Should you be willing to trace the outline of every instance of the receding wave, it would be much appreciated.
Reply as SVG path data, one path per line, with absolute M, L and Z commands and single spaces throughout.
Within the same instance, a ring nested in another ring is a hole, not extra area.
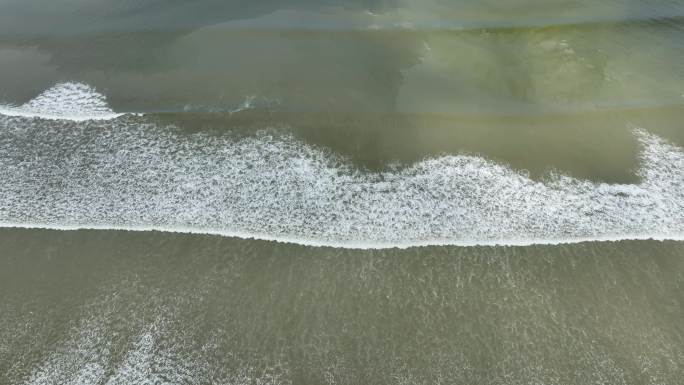
M 515 245 L 625 239 L 684 239 L 684 150 L 640 129 L 634 131 L 642 146 L 639 184 L 607 184 L 581 180 L 560 174 L 552 175 L 541 182 L 503 165 L 474 155 L 450 155 L 427 159 L 406 167 L 395 167 L 382 172 L 366 172 L 327 150 L 303 142 L 288 134 L 270 130 L 246 137 L 200 133 L 187 134 L 174 127 L 160 125 L 145 117 L 128 116 L 112 120 L 79 122 L 0 116 L 0 222 L 3 226 L 66 229 L 109 229 L 193 232 L 282 241 L 309 245 L 360 248 L 407 247 L 425 245 Z

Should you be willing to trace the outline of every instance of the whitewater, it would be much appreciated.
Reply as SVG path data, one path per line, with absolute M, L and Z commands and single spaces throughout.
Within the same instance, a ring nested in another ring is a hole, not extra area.
M 631 128 L 641 146 L 638 184 L 608 184 L 579 179 L 557 172 L 535 181 L 525 173 L 479 156 L 457 154 L 428 158 L 408 166 L 391 165 L 379 173 L 361 169 L 344 157 L 308 143 L 281 129 L 266 129 L 250 137 L 230 134 L 188 133 L 145 116 L 114 112 L 106 103 L 106 97 L 86 84 L 62 82 L 21 106 L 0 106 L 0 226 L 70 230 L 95 229 L 197 233 L 344 248 L 386 248 L 437 245 L 520 245 L 632 239 L 684 240 L 684 150 L 642 128 Z

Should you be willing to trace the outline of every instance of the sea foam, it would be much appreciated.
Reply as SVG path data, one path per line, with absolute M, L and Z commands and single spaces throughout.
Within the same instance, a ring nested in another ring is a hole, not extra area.
M 66 82 L 60 83 L 45 91 L 37 97 L 20 106 L 0 105 L 0 115 L 13 116 L 32 117 L 55 120 L 85 121 L 90 120 L 107 120 L 116 118 L 122 115 L 113 111 L 108 105 L 105 97 L 87 84 Z
M 251 137 L 184 133 L 172 126 L 161 126 L 145 117 L 128 117 L 105 122 L 44 121 L 30 118 L 0 116 L 0 222 L 1 226 L 67 229 L 106 229 L 170 231 L 213 234 L 289 242 L 308 245 L 359 248 L 406 247 L 428 245 L 509 245 L 548 244 L 600 240 L 643 239 L 684 239 L 684 153 L 682 149 L 639 128 L 634 131 L 642 146 L 639 184 L 611 184 L 590 182 L 559 174 L 538 182 L 511 168 L 477 156 L 448 154 L 380 172 L 361 171 L 346 159 L 284 133 L 266 130 Z

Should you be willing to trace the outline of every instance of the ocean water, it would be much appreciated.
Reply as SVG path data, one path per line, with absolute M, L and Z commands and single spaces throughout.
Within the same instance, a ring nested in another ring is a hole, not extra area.
M 433 0 L 142 1 L 0 0 L 0 384 L 681 384 L 684 370 L 684 65 L 684 1 L 580 0 L 451 1 Z

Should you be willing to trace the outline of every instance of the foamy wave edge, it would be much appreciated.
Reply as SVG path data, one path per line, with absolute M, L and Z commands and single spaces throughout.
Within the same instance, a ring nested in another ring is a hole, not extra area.
M 26 111 L 22 111 L 20 108 L 0 105 L 0 115 L 4 115 L 10 117 L 14 117 L 33 118 L 49 120 L 63 120 L 76 122 L 97 121 L 102 121 L 115 119 L 127 115 L 134 115 L 138 116 L 143 114 L 121 113 L 114 113 L 103 115 L 69 115 L 49 114 Z
M 107 103 L 106 97 L 87 84 L 75 82 L 64 82 L 55 85 L 28 102 L 20 106 L 4 105 L 0 104 L 0 114 L 12 117 L 36 118 L 50 120 L 65 120 L 79 122 L 96 120 L 111 120 L 128 114 L 114 112 Z
M 292 137 L 267 131 L 252 137 L 241 138 L 178 134 L 174 129 L 151 122 L 121 119 L 99 124 L 32 123 L 34 114 L 94 120 L 116 115 L 107 105 L 105 97 L 83 83 L 60 83 L 18 108 L 21 117 L 0 119 L 0 197 L 0 227 L 66 230 L 106 230 L 203 234 L 322 247 L 357 249 L 381 249 L 429 246 L 519 246 L 631 240 L 684 240 L 684 150 L 640 128 L 632 128 L 642 147 L 637 185 L 596 183 L 556 173 L 545 181 L 536 181 L 510 167 L 477 156 L 449 155 L 425 159 L 407 167 L 372 173 L 358 169 L 342 157 Z
M 585 237 L 554 238 L 493 240 L 478 240 L 468 241 L 444 239 L 439 239 L 420 241 L 394 242 L 333 241 L 325 241 L 307 238 L 291 237 L 281 237 L 264 234 L 214 229 L 207 229 L 188 227 L 138 226 L 79 225 L 60 225 L 13 223 L 0 223 L 0 228 L 11 229 L 26 229 L 49 230 L 70 232 L 75 231 L 107 231 L 130 232 L 154 232 L 174 234 L 199 235 L 217 236 L 297 245 L 310 247 L 333 248 L 356 250 L 378 250 L 449 246 L 462 247 L 524 247 L 528 246 L 559 245 L 598 242 L 647 241 L 684 241 L 684 234 L 643 234 Z

